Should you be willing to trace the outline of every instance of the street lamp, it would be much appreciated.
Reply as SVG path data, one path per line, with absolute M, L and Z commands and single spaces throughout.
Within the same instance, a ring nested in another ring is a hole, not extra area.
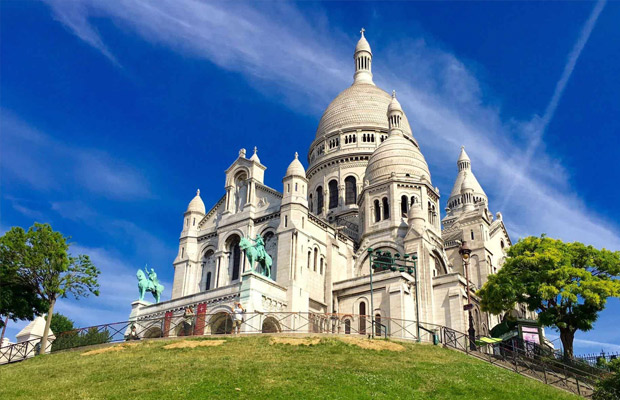
M 469 263 L 470 256 L 472 251 L 469 247 L 466 241 L 463 241 L 460 246 L 459 253 L 461 255 L 464 265 L 466 280 L 467 302 L 468 303 L 464 306 L 464 310 L 468 311 L 469 325 L 468 331 L 470 344 L 470 350 L 474 351 L 476 350 L 475 339 L 475 328 L 474 328 L 472 312 L 473 305 L 470 298 L 470 283 L 468 271 Z

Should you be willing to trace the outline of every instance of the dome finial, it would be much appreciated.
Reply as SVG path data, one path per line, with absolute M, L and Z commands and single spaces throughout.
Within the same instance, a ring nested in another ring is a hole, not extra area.
M 360 31 L 361 35 L 361 37 L 364 37 L 365 30 L 366 29 L 362 27 Z
M 298 159 L 298 152 L 295 152 L 295 159 Z
M 396 97 L 396 92 L 394 89 L 392 92 L 392 98 L 395 99 Z
M 200 189 L 197 189 L 196 195 L 199 196 L 200 196 Z
M 257 154 L 257 146 L 255 146 L 254 149 L 254 154 Z

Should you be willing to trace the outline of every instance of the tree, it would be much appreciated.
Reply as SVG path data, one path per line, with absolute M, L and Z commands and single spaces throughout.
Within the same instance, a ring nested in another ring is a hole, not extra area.
M 75 329 L 73 321 L 64 315 L 59 313 L 54 313 L 50 326 L 51 331 L 57 336 L 61 333 L 71 331 Z
M 529 237 L 522 239 L 508 250 L 508 259 L 497 274 L 490 275 L 489 279 L 477 293 L 480 297 L 483 311 L 499 314 L 512 310 L 519 303 L 526 304 L 529 310 L 538 312 L 538 319 L 541 325 L 555 328 L 559 330 L 565 357 L 572 358 L 574 335 L 577 330 L 586 331 L 592 329 L 600 311 L 603 310 L 609 297 L 620 297 L 620 281 L 617 276 L 620 272 L 620 251 L 613 252 L 605 249 L 599 250 L 578 242 L 567 243 L 543 236 L 539 237 Z
M 40 315 L 48 311 L 49 304 L 38 296 L 36 288 L 23 278 L 23 272 L 21 269 L 29 251 L 26 238 L 26 232 L 20 227 L 13 227 L 0 238 L 0 315 L 5 316 L 14 321 L 21 320 L 33 320 L 36 315 Z M 4 327 L 4 323 L 0 317 L 0 327 Z
M 595 400 L 617 400 L 620 396 L 620 359 L 616 359 L 605 363 L 612 373 L 601 379 L 600 379 L 594 392 L 592 398 Z
M 14 256 L 14 263 L 20 282 L 24 282 L 29 289 L 34 290 L 39 300 L 44 302 L 48 307 L 48 316 L 43 336 L 41 342 L 41 349 L 46 349 L 49 330 L 53 315 L 54 306 L 58 298 L 64 298 L 72 294 L 75 298 L 86 297 L 91 293 L 99 295 L 97 279 L 100 272 L 86 255 L 71 256 L 68 252 L 69 248 L 68 239 L 59 232 L 53 231 L 50 225 L 36 223 L 23 235 L 15 234 L 12 238 L 18 251 Z M 13 228 L 9 233 L 14 231 L 19 232 L 20 228 Z

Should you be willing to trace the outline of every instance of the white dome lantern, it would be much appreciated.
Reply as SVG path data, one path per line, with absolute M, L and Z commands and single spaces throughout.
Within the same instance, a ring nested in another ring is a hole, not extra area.
M 191 212 L 197 212 L 203 214 L 205 214 L 206 211 L 204 203 L 201 198 L 200 195 L 200 191 L 198 188 L 196 195 L 190 202 L 186 211 L 186 213 Z

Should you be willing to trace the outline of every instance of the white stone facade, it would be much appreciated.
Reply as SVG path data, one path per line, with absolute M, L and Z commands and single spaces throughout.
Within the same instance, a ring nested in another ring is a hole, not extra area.
M 336 313 L 341 320 L 363 314 L 382 319 L 416 320 L 418 312 L 420 321 L 448 326 L 463 332 L 467 330 L 466 285 L 463 265 L 458 251 L 459 241 L 467 241 L 473 251 L 469 270 L 472 287 L 478 289 L 502 264 L 510 241 L 500 214 L 495 219 L 489 210 L 487 197 L 473 174 L 469 158 L 463 149 L 457 163 L 458 173 L 443 221 L 440 217 L 440 192 L 432 184 L 430 171 L 404 112 L 396 97 L 377 87 L 372 80 L 372 51 L 363 33 L 354 53 L 355 71 L 353 84 L 337 96 L 324 113 L 308 153 L 308 169 L 295 157 L 284 175 L 281 191 L 264 185 L 265 168 L 255 151 L 249 159 L 244 148 L 226 172 L 223 197 L 207 211 L 198 192 L 185 211 L 177 256 L 174 262 L 174 280 L 171 300 L 155 305 L 135 302 L 131 317 L 140 319 L 182 310 L 186 305 L 206 304 L 207 313 L 230 312 L 233 301 L 241 301 L 248 311 L 274 312 L 285 311 L 317 313 Z M 368 248 L 404 253 L 416 253 L 418 257 L 417 277 L 398 272 L 374 273 L 374 294 L 371 311 Z M 274 261 L 271 280 L 253 273 L 237 243 L 243 237 L 253 237 L 258 233 L 265 238 L 267 251 Z M 474 298 L 476 331 L 485 334 L 499 321 L 482 313 Z

